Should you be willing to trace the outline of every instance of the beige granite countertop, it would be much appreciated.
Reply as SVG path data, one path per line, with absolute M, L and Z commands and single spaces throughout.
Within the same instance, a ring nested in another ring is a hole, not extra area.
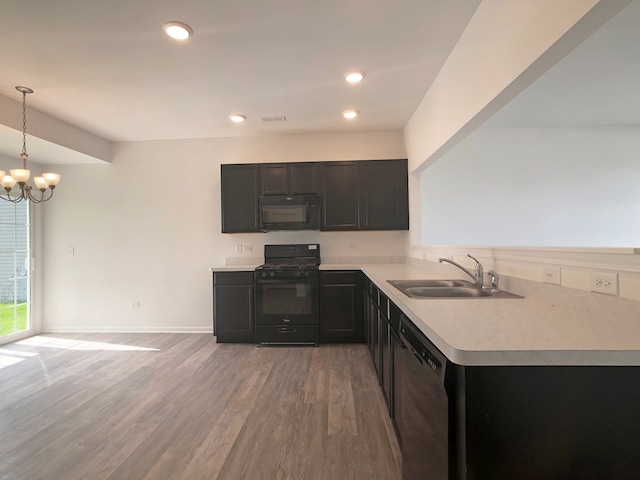
M 452 362 L 466 366 L 495 365 L 640 365 L 640 302 L 516 279 L 502 279 L 501 289 L 525 297 L 521 299 L 411 299 L 391 285 L 386 280 L 441 278 L 464 278 L 462 271 L 460 276 L 452 276 L 402 263 L 387 264 L 339 265 L 322 265 L 322 270 L 341 269 L 361 269 L 380 289 Z M 253 269 L 247 265 L 212 268 L 211 271 L 240 271 Z
M 640 303 L 598 294 L 516 280 L 511 280 L 505 290 L 526 297 L 521 299 L 411 299 L 386 281 L 396 279 L 446 278 L 441 274 L 403 264 L 383 265 L 362 265 L 364 272 L 413 322 L 451 361 L 463 365 L 640 365 Z

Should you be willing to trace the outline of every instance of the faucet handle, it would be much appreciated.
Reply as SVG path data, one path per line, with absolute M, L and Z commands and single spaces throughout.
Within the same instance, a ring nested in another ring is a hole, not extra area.
M 490 276 L 491 280 L 491 291 L 493 292 L 497 292 L 498 290 L 499 277 L 497 273 L 493 270 L 490 270 L 486 273 Z
M 479 261 L 474 257 L 469 254 L 468 253 L 468 257 L 472 259 L 476 262 L 477 265 L 481 265 Z

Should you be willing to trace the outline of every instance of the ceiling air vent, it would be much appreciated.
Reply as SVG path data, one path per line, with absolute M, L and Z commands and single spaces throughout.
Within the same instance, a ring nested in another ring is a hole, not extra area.
M 287 120 L 285 116 L 283 115 L 279 115 L 281 116 L 261 116 L 260 119 L 263 122 L 286 122 Z

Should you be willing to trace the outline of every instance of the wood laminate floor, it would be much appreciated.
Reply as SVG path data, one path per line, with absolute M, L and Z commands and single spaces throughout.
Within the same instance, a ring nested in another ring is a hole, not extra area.
M 204 479 L 233 480 L 347 480 L 364 479 L 397 480 L 401 479 L 398 448 L 369 356 L 366 345 L 323 345 L 319 347 L 257 347 L 253 345 L 217 344 L 211 334 L 50 334 L 0 346 L 0 479 L 22 480 L 53 479 L 199 480 Z

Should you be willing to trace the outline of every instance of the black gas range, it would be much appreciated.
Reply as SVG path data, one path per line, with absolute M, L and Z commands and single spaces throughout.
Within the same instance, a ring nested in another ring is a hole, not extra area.
M 285 245 L 265 245 L 265 263 L 255 269 L 255 341 L 260 344 L 319 344 L 319 280 L 320 244 L 287 244 Z
M 291 278 L 317 276 L 320 263 L 320 244 L 289 244 L 287 245 L 265 245 L 265 263 L 256 268 L 256 278 Z

